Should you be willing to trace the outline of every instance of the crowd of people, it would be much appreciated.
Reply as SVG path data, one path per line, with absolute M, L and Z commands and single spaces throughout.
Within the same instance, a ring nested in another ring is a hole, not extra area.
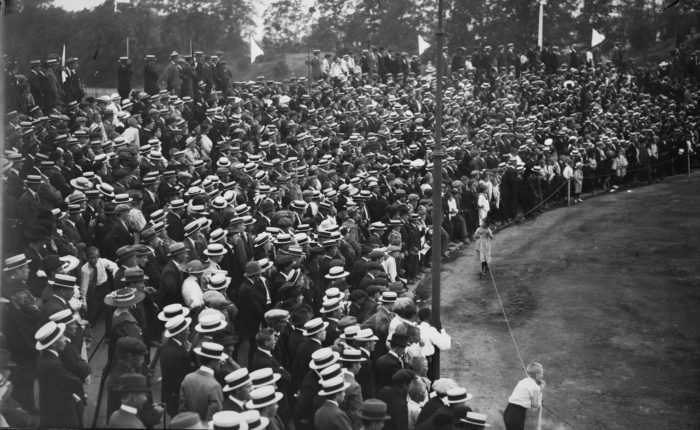
M 105 391 L 110 428 L 153 428 L 166 418 L 172 428 L 325 429 L 479 429 L 503 418 L 508 430 L 522 428 L 528 412 L 542 406 L 543 367 L 535 362 L 509 398 L 502 418 L 484 416 L 478 393 L 467 393 L 464 381 L 434 377 L 432 359 L 436 350 L 450 350 L 451 337 L 414 296 L 412 286 L 430 266 L 432 252 L 449 255 L 449 245 L 476 242 L 483 271 L 488 269 L 493 225 L 510 223 L 563 201 L 581 202 L 583 194 L 657 180 L 686 171 L 697 161 L 698 126 L 697 77 L 657 67 L 631 67 L 618 52 L 614 62 L 588 63 L 573 53 L 563 65 L 547 49 L 516 56 L 510 44 L 492 54 L 489 46 L 468 57 L 461 47 L 450 59 L 444 87 L 442 185 L 432 188 L 436 72 L 403 54 L 374 47 L 353 56 L 314 56 L 309 62 L 312 78 L 234 82 L 202 53 L 187 59 L 173 51 L 168 69 L 157 73 L 154 56 L 146 56 L 143 89 L 131 89 L 131 59 L 120 58 L 118 94 L 85 98 L 73 57 L 63 69 L 55 56 L 30 62 L 27 76 L 8 70 L 6 82 L 26 82 L 21 97 L 7 97 L 3 175 L 3 312 L 0 357 L 3 425 L 83 428 L 86 385 L 92 381 L 86 352 L 97 344 L 90 331 L 104 322 L 108 352 Z M 441 193 L 442 226 L 432 226 L 432 193 Z M 442 249 L 430 249 L 432 234 L 441 235 Z M 159 390 L 161 403 L 153 402 L 153 390 Z

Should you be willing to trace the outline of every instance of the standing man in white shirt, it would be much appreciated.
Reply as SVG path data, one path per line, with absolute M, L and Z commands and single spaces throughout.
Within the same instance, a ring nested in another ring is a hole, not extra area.
M 532 423 L 537 423 L 539 411 L 542 405 L 542 391 L 545 386 L 545 381 L 542 379 L 544 374 L 543 366 L 538 362 L 529 363 L 526 369 L 528 377 L 519 381 L 508 400 L 508 404 L 503 414 L 506 430 L 524 430 L 526 421 Z

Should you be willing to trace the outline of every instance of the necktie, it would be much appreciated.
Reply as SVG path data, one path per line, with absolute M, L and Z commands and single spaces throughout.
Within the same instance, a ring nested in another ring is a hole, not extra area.
M 89 289 L 93 289 L 97 284 L 97 271 L 95 266 L 91 265 L 90 266 L 90 274 L 88 287 Z

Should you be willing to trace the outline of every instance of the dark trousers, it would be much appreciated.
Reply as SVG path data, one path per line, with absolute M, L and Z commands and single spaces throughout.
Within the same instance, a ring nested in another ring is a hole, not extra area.
M 523 430 L 525 422 L 526 414 L 527 409 L 521 406 L 515 405 L 509 403 L 505 410 L 503 414 L 504 421 L 506 430 Z
M 87 319 L 92 327 L 100 317 L 105 315 L 105 310 L 106 306 L 104 303 L 104 299 L 110 291 L 110 287 L 109 283 L 104 283 L 87 289 L 86 300 L 88 317 Z

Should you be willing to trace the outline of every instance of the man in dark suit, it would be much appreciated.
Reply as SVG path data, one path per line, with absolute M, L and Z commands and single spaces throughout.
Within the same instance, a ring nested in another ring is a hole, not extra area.
M 131 91 L 131 81 L 133 73 L 131 60 L 127 56 L 119 58 L 119 63 L 117 71 L 117 91 L 120 97 L 125 100 L 129 98 Z
M 391 376 L 391 384 L 379 390 L 377 394 L 378 399 L 384 401 L 387 405 L 387 414 L 392 418 L 385 422 L 384 430 L 402 430 L 408 428 L 408 410 L 407 399 L 408 389 L 411 383 L 416 377 L 413 371 L 405 369 L 400 369 Z
M 65 76 L 65 80 L 63 83 L 63 98 L 66 104 L 72 101 L 82 102 L 84 94 L 80 80 L 77 74 L 78 62 L 78 58 L 74 57 L 71 57 L 66 60 L 66 66 L 64 72 Z
M 128 227 L 128 222 L 129 212 L 131 208 L 129 204 L 119 204 L 114 208 L 115 220 L 110 230 L 106 236 L 103 245 L 105 257 L 114 261 L 117 257 L 116 251 L 121 247 L 134 244 L 134 238 Z
M 178 64 L 180 60 L 177 52 L 173 51 L 170 55 L 170 64 L 169 64 L 165 74 L 165 84 L 166 88 L 170 94 L 179 96 L 181 91 L 181 75 L 180 77 L 181 70 Z
M 298 347 L 294 356 L 294 362 L 292 375 L 304 375 L 308 366 L 312 359 L 313 353 L 322 348 L 322 345 L 326 337 L 326 330 L 329 324 L 319 318 L 315 318 L 304 324 L 304 336 L 308 339 Z
M 178 414 L 179 408 L 179 401 L 180 387 L 185 376 L 195 370 L 195 366 L 188 353 L 188 343 L 189 327 L 192 321 L 192 319 L 181 315 L 171 319 L 166 322 L 164 335 L 167 340 L 161 348 L 160 361 L 162 378 L 161 399 L 166 405 L 166 411 L 172 417 Z
M 184 222 L 183 218 L 185 205 L 184 201 L 178 199 L 170 202 L 170 209 L 166 215 L 167 227 L 166 227 L 168 235 L 171 239 L 178 242 L 182 242 L 185 238 L 184 233 Z
M 35 348 L 34 335 L 39 326 L 40 312 L 36 304 L 36 300 L 26 288 L 19 272 L 23 272 L 26 280 L 27 265 L 25 259 L 21 256 L 20 266 L 8 271 L 11 275 L 3 278 L 3 295 L 11 300 L 4 308 L 2 313 L 3 323 L 3 332 L 5 336 L 5 347 L 9 350 L 11 358 L 17 365 L 11 376 L 13 387 L 12 397 L 27 411 L 31 413 L 35 410 L 34 395 L 34 380 L 36 376 L 36 366 L 38 354 Z M 6 259 L 5 266 L 10 267 Z
M 138 414 L 146 404 L 151 390 L 148 386 L 146 377 L 138 373 L 125 373 L 120 376 L 118 388 L 121 396 L 121 407 L 110 415 L 109 420 L 109 428 L 138 429 L 146 428 L 146 426 L 139 417 Z
M 30 70 L 28 73 L 28 79 L 29 83 L 30 91 L 34 99 L 35 105 L 41 107 L 44 105 L 44 99 L 42 87 L 41 88 L 42 73 L 39 67 L 42 61 L 38 60 L 30 60 L 29 63 Z
M 349 418 L 345 412 L 341 410 L 339 406 L 343 401 L 345 397 L 345 390 L 350 386 L 341 375 L 321 382 L 322 388 L 318 395 L 325 398 L 325 400 L 321 407 L 315 413 L 314 418 L 314 422 L 316 429 L 331 430 L 352 430 L 352 424 Z M 406 422 L 408 417 L 408 412 L 406 409 Z
M 264 315 L 269 307 L 270 303 L 269 293 L 266 288 L 261 279 L 263 271 L 260 265 L 257 261 L 251 261 L 246 264 L 244 275 L 245 279 L 240 289 L 239 300 L 240 304 L 237 319 L 237 326 L 240 339 L 237 349 L 238 351 L 238 363 L 245 367 L 252 362 L 252 358 L 255 351 L 255 338 L 264 320 Z
M 247 410 L 246 403 L 250 398 L 250 394 L 252 385 L 250 376 L 247 368 L 240 368 L 226 375 L 225 380 L 225 384 L 223 388 L 223 392 L 225 396 L 223 403 L 222 410 L 234 411 L 239 413 Z
M 74 293 L 74 289 L 77 284 L 77 278 L 69 275 L 60 274 L 56 274 L 49 284 L 53 287 L 53 295 L 46 301 L 42 304 L 41 311 L 41 322 L 46 323 L 52 315 L 65 309 L 70 309 L 68 302 Z
M 403 369 L 404 365 L 401 357 L 404 353 L 409 340 L 406 335 L 395 332 L 389 342 L 391 348 L 389 352 L 383 355 L 376 360 L 374 369 L 376 377 L 376 385 L 379 390 L 383 387 L 392 385 L 392 376 L 399 370 Z
M 170 261 L 166 264 L 160 276 L 159 297 L 158 303 L 161 308 L 174 303 L 183 303 L 184 301 L 182 293 L 183 273 L 187 259 L 187 251 L 184 245 L 179 242 L 169 245 L 168 253 L 170 257 Z
M 150 95 L 157 94 L 159 91 L 158 83 L 159 75 L 155 69 L 154 65 L 156 58 L 154 55 L 146 55 L 145 59 L 146 63 L 143 70 L 144 82 L 144 91 Z
M 40 427 L 46 428 L 51 427 L 78 428 L 80 424 L 77 412 L 77 403 L 82 401 L 78 394 L 82 392 L 82 381 L 77 377 L 68 371 L 60 359 L 60 353 L 66 345 L 68 341 L 64 334 L 66 325 L 50 321 L 39 329 L 36 334 L 37 348 L 41 352 L 37 366 L 37 376 L 39 383 L 39 393 Z
M 37 175 L 27 175 L 25 181 L 26 191 L 19 197 L 18 204 L 18 214 L 21 214 L 22 223 L 26 226 L 30 226 L 35 225 L 40 211 L 41 211 L 41 203 L 38 191 L 43 180 L 41 176 Z

